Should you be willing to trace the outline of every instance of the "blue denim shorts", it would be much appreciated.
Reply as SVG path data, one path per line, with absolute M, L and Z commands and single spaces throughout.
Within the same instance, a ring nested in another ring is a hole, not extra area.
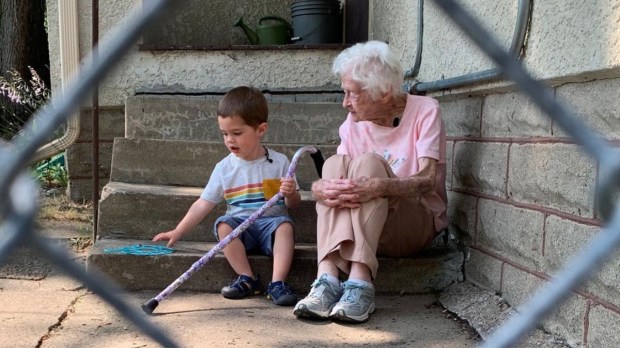
M 244 231 L 238 237 L 244 245 L 248 253 L 258 252 L 268 256 L 273 256 L 273 244 L 274 240 L 273 235 L 276 230 L 282 223 L 287 222 L 293 223 L 292 219 L 288 216 L 269 216 L 265 217 L 260 217 Z M 220 217 L 215 222 L 213 232 L 216 238 L 219 242 L 219 237 L 217 233 L 217 225 L 222 222 L 228 224 L 233 230 L 246 220 L 248 217 L 236 217 L 225 215 Z

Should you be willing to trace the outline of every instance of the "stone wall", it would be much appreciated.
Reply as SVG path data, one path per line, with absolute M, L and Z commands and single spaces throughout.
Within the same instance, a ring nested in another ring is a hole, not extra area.
M 455 233 L 463 236 L 469 246 L 470 256 L 466 266 L 466 279 L 498 292 L 518 311 L 531 298 L 534 291 L 552 278 L 554 274 L 575 260 L 575 255 L 597 235 L 602 225 L 594 201 L 594 190 L 599 165 L 589 157 L 525 96 L 518 91 L 461 98 L 439 98 L 449 138 L 449 172 L 448 179 L 451 226 Z M 617 346 L 620 342 L 616 328 L 620 323 L 620 286 L 617 275 L 620 257 L 615 257 L 598 272 L 592 272 L 592 279 L 578 290 L 543 323 L 545 328 L 566 338 L 573 345 L 588 345 L 592 347 Z M 589 82 L 564 84 L 553 89 L 557 99 L 574 111 L 597 133 L 620 145 L 620 101 L 617 97 L 620 79 L 604 79 Z
M 80 131 L 79 136 L 75 143 L 68 147 L 66 151 L 66 157 L 69 176 L 69 185 L 67 191 L 68 196 L 74 201 L 79 202 L 85 202 L 92 201 L 93 193 L 93 177 L 92 166 L 93 162 L 92 125 L 92 112 L 90 108 L 84 108 L 80 113 Z M 123 137 L 125 132 L 125 117 L 124 108 L 101 108 L 99 113 L 99 192 L 109 182 L 111 165 L 112 147 L 114 137 Z

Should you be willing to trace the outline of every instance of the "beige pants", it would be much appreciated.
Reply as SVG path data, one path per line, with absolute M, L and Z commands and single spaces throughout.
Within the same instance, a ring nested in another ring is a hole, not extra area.
M 406 197 L 387 197 L 365 202 L 358 208 L 330 208 L 318 202 L 316 206 L 318 216 L 317 233 L 318 262 L 322 262 L 326 257 L 345 273 L 350 273 L 351 262 L 358 262 L 367 265 L 375 279 L 378 267 L 377 256 L 396 257 L 406 257 L 411 256 L 429 244 L 436 235 L 433 215 L 423 197 L 410 198 Z M 376 154 L 366 154 L 354 159 L 343 155 L 332 156 L 324 163 L 322 179 L 368 177 L 396 177 L 387 162 Z

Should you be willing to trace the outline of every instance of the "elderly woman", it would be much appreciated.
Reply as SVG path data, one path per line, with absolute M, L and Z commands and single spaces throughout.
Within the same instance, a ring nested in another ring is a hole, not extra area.
M 317 215 L 318 279 L 314 281 L 307 297 L 297 303 L 294 309 L 295 316 L 351 322 L 366 322 L 375 308 L 373 279 L 377 276 L 378 264 L 377 256 L 396 257 L 409 257 L 427 246 L 441 230 L 447 227 L 445 177 L 445 132 L 437 101 L 428 97 L 409 95 L 401 91 L 404 76 L 401 64 L 385 43 L 373 41 L 354 45 L 340 53 L 334 61 L 332 70 L 340 78 L 344 94 L 343 106 L 350 112 L 339 130 L 341 141 L 336 154 L 324 163 L 322 179 L 313 183 L 312 192 L 317 202 Z M 348 274 L 348 280 L 339 282 L 339 271 Z

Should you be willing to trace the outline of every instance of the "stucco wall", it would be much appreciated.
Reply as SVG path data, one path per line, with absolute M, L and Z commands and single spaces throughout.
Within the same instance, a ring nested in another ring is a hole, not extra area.
M 286 51 L 242 51 L 192 52 L 169 51 L 165 52 L 140 52 L 136 45 L 101 87 L 101 105 L 122 105 L 124 97 L 138 89 L 151 88 L 161 85 L 177 85 L 179 89 L 196 90 L 221 89 L 244 83 L 266 88 L 319 88 L 337 83 L 327 68 L 336 53 L 322 50 Z M 525 66 L 536 77 L 554 85 L 604 77 L 616 77 L 620 75 L 620 27 L 615 24 L 620 18 L 620 7 L 617 0 L 600 0 L 589 2 L 574 0 L 551 0 L 534 2 L 524 61 Z M 425 1 L 422 63 L 418 81 L 427 82 L 492 68 L 493 64 L 471 42 L 437 7 L 432 1 Z M 371 4 L 371 38 L 389 41 L 401 57 L 405 68 L 413 67 L 417 42 L 417 2 L 401 0 L 373 0 Z M 480 18 L 485 26 L 493 32 L 503 46 L 508 48 L 512 39 L 517 13 L 517 0 L 486 1 L 482 0 L 471 0 L 460 2 Z M 140 0 L 111 0 L 100 6 L 100 34 L 102 38 L 136 6 L 140 5 Z M 83 57 L 89 51 L 91 27 L 90 1 L 80 0 L 80 46 Z M 57 84 L 59 74 L 57 33 L 50 31 L 52 63 L 52 76 Z M 477 90 L 486 91 L 507 83 L 462 88 L 451 91 L 452 94 Z M 57 10 L 56 0 L 48 0 L 50 14 Z M 57 28 L 57 17 L 49 16 L 49 28 Z M 242 12 L 237 8 L 235 13 L 227 14 L 226 18 L 234 17 Z
M 551 85 L 599 78 L 620 76 L 620 26 L 616 25 L 620 18 L 620 7 L 617 0 L 580 1 L 576 0 L 549 0 L 545 1 L 533 1 L 532 19 L 528 33 L 524 61 L 525 67 L 538 79 L 545 80 Z M 433 1 L 425 1 L 422 64 L 417 80 L 428 82 L 493 68 L 493 63 L 487 59 L 465 34 L 452 23 Z M 417 41 L 417 1 L 394 0 L 390 1 L 374 0 L 372 4 L 371 23 L 371 38 L 389 41 L 402 58 L 405 68 L 414 66 Z M 487 1 L 483 0 L 460 1 L 460 3 L 476 16 L 506 49 L 510 46 L 516 21 L 518 0 Z M 508 83 L 495 83 L 451 90 L 451 94 L 473 91 L 489 92 Z
M 155 89 L 162 86 L 173 86 L 176 91 L 192 92 L 210 90 L 225 90 L 238 85 L 249 84 L 259 88 L 282 89 L 336 89 L 340 86 L 328 68 L 337 52 L 332 50 L 296 50 L 280 51 L 276 50 L 262 51 L 141 51 L 136 44 L 107 77 L 99 88 L 99 103 L 104 106 L 115 106 L 122 105 L 126 96 L 134 94 L 138 90 Z M 101 44 L 103 50 L 113 26 L 124 22 L 126 15 L 141 1 L 125 0 L 112 0 L 100 5 L 99 12 L 99 28 Z M 92 21 L 90 1 L 79 0 L 80 18 L 80 50 L 83 57 L 87 56 L 91 46 L 91 33 Z M 58 63 L 58 38 L 51 32 L 50 46 L 52 51 L 52 59 Z M 54 86 L 58 86 L 60 65 L 56 63 L 51 67 Z M 58 26 L 58 17 L 49 16 L 50 29 Z M 57 3 L 53 0 L 48 0 L 50 12 L 57 11 Z M 237 13 L 225 15 L 233 17 Z

